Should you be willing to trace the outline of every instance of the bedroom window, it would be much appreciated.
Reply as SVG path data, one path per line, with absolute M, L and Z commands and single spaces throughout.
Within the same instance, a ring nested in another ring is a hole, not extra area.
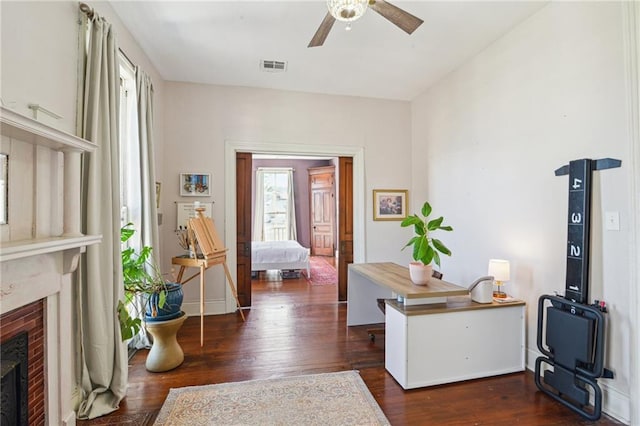
M 256 173 L 256 193 L 254 229 L 255 236 L 254 241 L 274 241 L 297 240 L 295 218 L 293 178 L 293 168 L 259 168 Z

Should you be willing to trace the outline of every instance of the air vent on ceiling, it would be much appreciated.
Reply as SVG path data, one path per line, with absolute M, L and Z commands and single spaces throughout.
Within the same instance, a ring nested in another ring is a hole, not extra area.
M 261 60 L 260 67 L 262 71 L 271 72 L 282 72 L 286 71 L 287 63 L 283 61 L 269 60 Z

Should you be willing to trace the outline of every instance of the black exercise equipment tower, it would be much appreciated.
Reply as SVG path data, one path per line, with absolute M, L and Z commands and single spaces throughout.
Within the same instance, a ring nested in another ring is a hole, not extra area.
M 588 303 L 589 275 L 591 189 L 592 171 L 620 167 L 621 160 L 606 158 L 596 160 L 586 159 L 574 160 L 555 171 L 556 176 L 569 175 L 569 201 L 566 286 L 564 297 L 547 295 L 540 296 L 538 304 L 537 347 L 544 355 L 537 358 L 535 366 L 535 381 L 538 389 L 589 420 L 598 420 L 601 414 L 602 393 L 596 378 L 613 378 L 613 373 L 604 367 L 605 319 L 606 308 L 604 302 Z M 544 370 L 543 383 L 541 379 L 541 368 L 543 363 L 554 368 Z M 593 392 L 593 406 L 590 405 L 590 387 Z M 546 348 L 543 344 L 543 334 L 545 338 Z

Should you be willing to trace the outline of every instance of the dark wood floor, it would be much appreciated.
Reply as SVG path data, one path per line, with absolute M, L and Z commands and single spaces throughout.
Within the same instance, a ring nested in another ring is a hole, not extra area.
M 188 318 L 179 332 L 178 340 L 185 353 L 185 361 L 180 367 L 165 373 L 149 373 L 144 367 L 147 351 L 139 351 L 130 362 L 129 389 L 119 411 L 99 420 L 78 422 L 82 425 L 123 424 L 125 416 L 149 414 L 146 421 L 155 416 L 161 407 L 170 388 L 357 369 L 392 425 L 586 425 L 590 424 L 609 425 L 620 424 L 605 416 L 598 422 L 589 422 L 538 391 L 530 372 L 404 391 L 384 369 L 384 336 L 371 343 L 365 327 L 346 328 L 346 304 L 337 302 L 336 285 L 310 286 L 305 279 L 280 280 L 275 276 L 261 275 L 253 284 L 253 308 L 245 310 L 246 323 L 237 313 L 205 317 L 205 345 L 200 348 L 199 317 Z

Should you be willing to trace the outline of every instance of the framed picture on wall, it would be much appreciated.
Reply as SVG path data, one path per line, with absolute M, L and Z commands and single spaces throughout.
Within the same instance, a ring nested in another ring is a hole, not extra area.
M 207 173 L 180 173 L 180 196 L 210 196 L 211 175 Z
M 407 217 L 408 201 L 408 190 L 384 189 L 380 189 L 376 190 L 373 190 L 373 220 L 378 221 L 390 220 L 399 221 Z

